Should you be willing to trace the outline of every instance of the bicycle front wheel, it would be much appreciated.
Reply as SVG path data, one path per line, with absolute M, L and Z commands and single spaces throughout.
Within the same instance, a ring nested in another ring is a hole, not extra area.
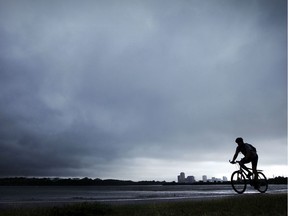
M 239 194 L 245 193 L 244 192 L 246 189 L 246 185 L 247 185 L 245 177 L 242 172 L 238 171 L 236 171 L 232 173 L 231 178 L 231 183 L 232 187 L 236 193 L 237 192 Z
M 262 193 L 265 193 L 267 191 L 268 187 L 268 182 L 265 175 L 261 172 L 257 172 L 258 176 L 257 185 L 257 190 Z

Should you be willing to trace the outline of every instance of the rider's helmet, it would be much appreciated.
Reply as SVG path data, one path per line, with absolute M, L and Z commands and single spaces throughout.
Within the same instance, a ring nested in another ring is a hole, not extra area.
M 243 138 L 239 137 L 237 138 L 236 138 L 235 142 L 238 143 L 243 143 Z

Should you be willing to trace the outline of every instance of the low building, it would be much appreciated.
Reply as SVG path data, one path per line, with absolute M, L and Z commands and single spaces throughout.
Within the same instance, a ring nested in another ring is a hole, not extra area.
M 193 176 L 188 176 L 186 179 L 187 184 L 188 183 L 192 183 L 196 182 L 195 179 L 195 177 Z

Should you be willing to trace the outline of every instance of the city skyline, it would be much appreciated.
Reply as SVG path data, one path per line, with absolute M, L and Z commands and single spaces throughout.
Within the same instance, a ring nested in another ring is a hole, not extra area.
M 186 177 L 186 176 L 185 172 L 180 172 L 180 175 L 177 176 L 177 182 L 180 183 L 188 183 L 201 182 L 199 181 L 206 182 L 224 182 L 228 181 L 228 178 L 226 176 L 222 176 L 222 177 L 223 178 L 215 177 L 208 178 L 207 175 L 203 175 L 202 178 L 197 180 L 197 178 L 196 178 L 192 175 L 190 175 Z

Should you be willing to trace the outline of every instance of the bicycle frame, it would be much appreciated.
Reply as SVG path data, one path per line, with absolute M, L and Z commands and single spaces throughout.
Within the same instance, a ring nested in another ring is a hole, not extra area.
M 246 170 L 242 167 L 241 166 L 239 163 L 241 161 L 236 161 L 236 163 L 235 163 L 238 168 L 238 171 L 244 175 L 246 180 L 249 180 L 250 185 L 253 186 L 253 182 L 254 176 L 255 174 L 252 172 L 252 175 L 249 175 L 248 171 Z M 254 171 L 250 168 L 247 169 L 249 170 Z M 263 171 L 261 170 L 257 170 L 257 172 Z
M 239 162 L 241 161 L 236 161 L 236 163 L 235 163 L 238 168 L 239 171 L 244 174 L 247 179 L 249 179 L 249 174 L 247 170 L 246 170 L 242 167 L 241 166 Z M 254 171 L 252 169 L 247 167 L 248 169 L 249 170 Z M 257 171 L 258 173 L 258 170 Z

